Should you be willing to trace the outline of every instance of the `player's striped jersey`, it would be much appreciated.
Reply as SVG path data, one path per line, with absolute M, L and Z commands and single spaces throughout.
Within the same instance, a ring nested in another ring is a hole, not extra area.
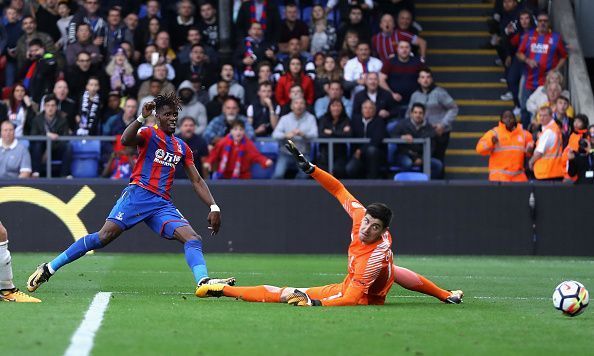
M 538 65 L 532 69 L 527 65 L 524 66 L 524 72 L 526 79 L 525 88 L 533 90 L 542 85 L 544 85 L 546 73 L 557 66 L 560 60 L 567 57 L 567 52 L 560 34 L 553 32 L 541 35 L 534 29 L 527 32 L 521 37 L 518 51 L 527 57 L 536 61 Z
M 192 151 L 185 142 L 172 135 L 168 135 L 163 131 L 155 127 L 142 127 L 139 131 L 139 135 L 143 138 L 143 142 L 138 146 L 139 152 L 139 156 L 130 179 L 130 184 L 134 184 L 161 196 L 166 199 L 170 199 L 170 191 L 174 178 L 176 166 L 181 162 L 186 166 L 194 165 L 193 156 Z

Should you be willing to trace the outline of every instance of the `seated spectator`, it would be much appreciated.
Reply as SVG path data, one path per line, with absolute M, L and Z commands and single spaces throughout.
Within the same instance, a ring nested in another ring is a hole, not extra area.
M 15 125 L 9 121 L 2 121 L 0 125 L 0 179 L 30 178 L 32 172 L 31 159 L 28 149 L 15 138 Z
M 119 134 L 116 139 L 113 150 L 108 161 L 107 162 L 101 176 L 112 179 L 129 179 L 137 161 L 138 155 L 135 147 L 129 146 L 123 146 L 121 143 L 121 134 Z
M 76 30 L 76 42 L 69 44 L 65 51 L 66 61 L 66 65 L 74 65 L 77 57 L 79 53 L 84 52 L 88 53 L 91 57 L 92 63 L 97 64 L 103 62 L 103 57 L 98 46 L 95 45 L 92 41 L 92 33 L 91 26 L 85 23 L 81 23 Z
M 338 33 L 337 44 L 342 45 L 348 31 L 351 31 L 357 33 L 360 42 L 370 42 L 371 38 L 371 28 L 368 23 L 364 21 L 362 8 L 359 6 L 351 6 L 349 10 L 348 18 L 342 22 L 338 29 Z M 343 16 L 342 19 L 346 19 Z
M 137 100 L 134 98 L 128 98 L 125 102 L 123 111 L 112 116 L 104 123 L 102 129 L 103 135 L 112 136 L 119 135 L 123 134 L 124 130 L 131 122 L 135 120 L 137 116 L 138 104 Z
M 92 65 L 90 54 L 84 51 L 78 54 L 76 62 L 74 66 L 69 66 L 66 71 L 65 79 L 68 85 L 69 91 L 73 93 L 73 98 L 78 106 L 79 105 L 80 93 L 83 93 L 86 85 L 90 77 L 99 77 L 102 73 L 97 67 Z
M 134 71 L 125 54 L 123 49 L 119 48 L 115 54 L 111 58 L 105 69 L 106 74 L 110 77 L 110 91 L 115 91 L 119 93 L 123 96 L 126 96 L 135 84 Z
M 584 114 L 577 114 L 573 121 L 573 131 L 570 136 L 567 145 L 564 149 L 562 156 L 562 166 L 566 167 L 566 171 L 564 177 L 564 182 L 574 182 L 577 180 L 577 176 L 570 176 L 567 170 L 568 166 L 568 156 L 570 151 L 576 153 L 579 149 L 579 141 L 583 138 L 588 134 L 589 121 L 588 117 Z
M 254 144 L 245 134 L 245 123 L 240 120 L 235 120 L 230 124 L 231 128 L 230 133 L 227 135 L 216 144 L 203 164 L 204 168 L 213 173 L 213 178 L 220 179 L 251 179 L 251 166 L 256 163 L 264 167 L 269 167 L 273 165 L 273 161 L 260 153 Z
M 399 40 L 395 28 L 394 19 L 391 14 L 387 13 L 381 16 L 379 25 L 380 29 L 380 32 L 374 35 L 372 39 L 372 53 L 383 62 L 385 62 L 393 58 L 396 54 L 396 50 Z
M 147 17 L 140 20 L 139 24 L 138 29 L 135 33 L 134 41 L 134 45 L 140 52 L 145 53 L 146 49 L 149 45 L 155 46 L 156 35 L 162 30 L 161 21 L 156 17 Z
M 331 81 L 343 81 L 343 74 L 341 68 L 337 65 L 335 57 L 330 56 L 326 56 L 324 62 L 322 66 L 316 68 L 316 77 L 314 81 L 314 90 L 316 99 L 326 95 L 329 85 Z
M 70 175 L 70 167 L 71 155 L 69 142 L 65 141 L 55 141 L 58 137 L 69 135 L 69 130 L 68 123 L 65 117 L 57 111 L 57 107 L 56 98 L 52 95 L 48 95 L 45 100 L 44 105 L 44 111 L 35 117 L 32 124 L 31 135 L 36 135 L 47 136 L 54 141 L 51 148 L 52 160 L 62 160 L 60 171 L 60 175 L 63 177 Z M 45 162 L 47 158 L 45 141 L 36 141 L 30 143 L 30 152 L 31 152 L 33 176 L 38 177 L 45 169 Z
M 124 35 L 124 39 L 122 43 L 128 43 L 130 48 L 130 53 L 128 54 L 128 58 L 135 67 L 138 63 L 141 57 L 141 53 L 138 48 L 135 47 L 135 39 L 139 31 L 138 27 L 139 23 L 139 19 L 137 14 L 132 12 L 127 14 L 124 19 L 124 24 L 125 28 Z
M 291 101 L 291 112 L 281 117 L 278 124 L 273 132 L 272 137 L 283 142 L 288 139 L 292 140 L 300 151 L 308 158 L 311 149 L 310 140 L 318 137 L 318 128 L 315 116 L 306 111 L 306 104 L 304 98 L 296 98 Z M 283 179 L 290 166 L 296 168 L 295 162 L 293 156 L 284 149 L 280 150 L 273 176 L 274 179 Z M 306 179 L 308 175 L 298 169 L 296 178 Z
M 162 30 L 157 33 L 155 40 L 155 43 L 154 43 L 158 53 L 159 53 L 160 57 L 164 58 L 166 63 L 171 64 L 173 63 L 177 56 L 175 52 L 170 45 L 170 36 L 168 32 L 164 30 Z
M 321 118 L 328 111 L 329 103 L 333 100 L 340 100 L 345 108 L 347 116 L 352 118 L 352 102 L 348 99 L 343 96 L 343 91 L 342 86 L 340 81 L 331 81 L 328 87 L 327 95 L 316 100 L 314 108 L 316 117 Z
M 252 140 L 255 136 L 254 131 L 251 125 L 247 122 L 247 118 L 244 116 L 239 114 L 240 110 L 238 99 L 231 96 L 226 98 L 223 104 L 222 110 L 222 114 L 212 119 L 204 132 L 203 136 L 207 143 L 212 146 L 215 145 L 228 134 L 231 128 L 231 123 L 236 120 L 244 121 L 247 136 Z
M 425 62 L 427 47 L 427 41 L 418 35 L 416 29 L 412 25 L 412 14 L 408 9 L 403 9 L 398 13 L 397 22 L 397 26 L 396 30 L 399 41 L 406 41 L 415 46 L 418 46 L 418 53 L 415 51 L 418 55 L 421 62 Z
M 207 127 L 207 112 L 205 106 L 197 100 L 195 91 L 190 81 L 186 80 L 180 84 L 177 93 L 181 101 L 181 108 L 178 117 L 182 119 L 186 117 L 190 117 L 194 120 L 196 125 L 195 130 L 196 135 L 201 135 Z
M 189 0 L 181 0 L 176 3 L 177 11 L 177 17 L 170 23 L 169 32 L 172 38 L 172 48 L 177 51 L 184 44 L 184 40 L 187 36 L 187 33 L 191 27 L 195 25 L 198 21 L 193 15 L 195 12 L 195 6 L 193 2 Z
M 279 105 L 275 105 L 272 99 L 272 84 L 269 82 L 263 82 L 259 84 L 258 95 L 258 101 L 253 104 L 248 106 L 247 113 L 248 122 L 252 125 L 256 136 L 266 137 L 271 135 L 279 120 L 280 109 Z
M 296 83 L 291 86 L 291 87 L 289 91 L 289 99 L 290 101 L 286 104 L 287 105 L 281 106 L 280 113 L 280 117 L 284 116 L 291 112 L 291 105 L 292 101 L 298 98 L 300 99 L 304 99 L 305 100 L 303 88 L 298 84 Z M 314 111 L 312 106 L 310 106 L 306 105 L 306 110 L 311 113 L 315 112 Z
M 53 54 L 46 53 L 43 42 L 39 39 L 34 39 L 29 42 L 28 49 L 28 57 L 18 78 L 21 80 L 24 86 L 30 93 L 32 101 L 39 104 L 43 95 L 51 92 L 55 83 L 57 72 L 57 61 Z
M 220 80 L 217 84 L 216 88 L 217 92 L 214 98 L 209 101 L 206 106 L 207 116 L 209 122 L 215 117 L 219 116 L 222 111 L 223 104 L 229 95 L 230 86 L 228 82 L 224 80 Z
M 178 52 L 177 60 L 178 64 L 182 65 L 186 64 L 190 62 L 190 53 L 194 45 L 200 44 L 204 51 L 207 60 L 210 64 L 214 66 L 218 66 L 219 61 L 219 57 L 218 53 L 207 41 L 203 41 L 202 35 L 198 27 L 193 26 L 188 29 L 186 41 L 186 44 L 183 45 Z
M 294 58 L 299 58 L 302 63 L 303 70 L 311 79 L 315 79 L 315 65 L 313 62 L 313 57 L 301 47 L 300 41 L 296 38 L 289 39 L 287 53 L 279 53 L 277 56 L 278 61 L 277 61 L 274 69 L 275 73 L 275 80 L 278 81 L 281 76 L 289 72 L 289 62 Z
M 346 55 L 347 60 L 356 57 L 356 50 L 358 45 L 361 41 L 357 32 L 352 30 L 346 32 L 343 42 L 339 46 L 339 53 L 341 57 Z
M 412 144 L 413 139 L 422 138 L 429 138 L 434 139 L 436 135 L 435 129 L 426 122 L 425 115 L 425 106 L 420 103 L 413 103 L 411 111 L 410 118 L 400 121 L 393 131 L 392 136 L 406 140 L 409 144 L 397 144 L 398 151 L 395 160 L 395 164 L 400 167 L 403 171 L 409 171 L 414 167 L 419 167 L 422 171 L 423 163 L 423 144 Z M 443 169 L 442 162 L 435 158 L 431 158 L 431 179 L 441 178 Z
M 5 101 L 7 111 L 6 114 L 6 119 L 15 125 L 15 135 L 17 138 L 23 136 L 30 135 L 33 120 L 36 115 L 35 105 L 27 94 L 25 87 L 20 83 L 16 83 L 11 90 L 9 96 L 8 100 Z
M 193 76 L 198 76 L 201 83 L 206 87 L 211 86 L 216 80 L 216 69 L 208 60 L 203 46 L 199 44 L 194 44 L 188 54 L 189 60 L 182 64 L 180 63 L 177 67 L 177 73 L 176 80 L 178 84 L 185 80 Z
M 213 4 L 209 1 L 202 1 L 199 6 L 201 21 L 198 22 L 198 28 L 200 32 L 204 44 L 215 50 L 219 50 L 219 32 L 218 23 L 217 10 Z
M 340 99 L 332 99 L 328 105 L 326 113 L 319 119 L 319 138 L 347 138 L 352 136 L 352 132 L 350 124 L 350 119 L 347 114 L 344 105 Z M 342 178 L 346 177 L 346 167 L 348 158 L 347 151 L 347 144 L 333 144 L 333 175 L 338 178 Z M 327 144 L 319 144 L 319 157 L 317 165 L 326 170 L 329 168 L 329 149 Z
M 311 23 L 309 27 L 309 35 L 311 39 L 310 49 L 309 53 L 317 53 L 321 52 L 327 54 L 336 52 L 337 33 L 335 28 L 329 23 L 323 7 L 319 4 L 313 6 Z
M 288 43 L 290 39 L 295 38 L 299 40 L 301 49 L 308 49 L 310 40 L 308 28 L 306 24 L 298 18 L 298 8 L 296 4 L 292 3 L 288 3 L 285 7 L 285 18 L 281 23 L 278 43 L 280 52 L 284 53 L 288 53 Z
M 170 92 L 175 91 L 175 87 L 168 79 L 168 66 L 164 63 L 159 63 L 154 68 L 152 79 L 158 80 L 162 82 L 161 94 Z M 138 91 L 138 97 L 143 98 L 149 95 L 150 80 L 146 80 L 142 82 Z
M 368 73 L 365 79 L 365 89 L 355 94 L 353 102 L 353 114 L 352 119 L 361 119 L 361 111 L 362 105 L 366 100 L 370 100 L 375 103 L 378 117 L 387 120 L 397 116 L 399 112 L 399 107 L 389 92 L 379 87 L 379 74 L 372 72 L 373 73 Z
M 351 98 L 358 92 L 364 89 L 365 79 L 366 73 L 375 72 L 379 73 L 382 69 L 382 62 L 378 59 L 374 57 L 371 57 L 370 47 L 368 43 L 362 42 L 357 45 L 356 53 L 356 57 L 349 60 L 344 67 L 345 91 L 347 90 L 351 92 Z
M 90 25 L 92 24 L 92 36 L 94 44 L 99 47 L 103 45 L 104 41 L 104 35 L 107 22 L 99 15 L 100 5 L 98 0 L 84 0 L 83 4 L 74 16 L 68 30 L 69 42 L 71 44 L 76 42 L 75 34 L 79 26 L 84 23 Z
M 351 145 L 354 151 L 353 155 L 346 167 L 347 175 L 351 178 L 356 178 L 379 179 L 381 176 L 381 172 L 385 159 L 385 147 L 382 140 L 388 137 L 385 120 L 379 118 L 376 114 L 376 109 L 375 105 L 371 100 L 367 100 L 362 105 L 362 112 L 361 119 L 353 120 L 351 124 L 352 130 L 352 136 L 355 138 L 368 138 L 371 140 L 369 144 Z
M 167 68 L 167 75 L 166 79 L 169 81 L 173 81 L 176 77 L 176 72 L 174 67 L 170 64 L 165 62 L 164 58 L 160 56 L 155 45 L 151 44 L 146 46 L 144 50 L 144 56 L 145 62 L 140 64 L 137 69 L 137 75 L 139 80 L 143 81 L 153 77 L 154 73 L 154 68 L 158 65 L 164 63 Z
M 5 9 L 5 15 L 3 18 L 3 23 L 6 34 L 6 43 L 2 54 L 6 56 L 6 63 L 4 83 L 7 87 L 13 85 L 16 79 L 17 71 L 17 56 L 16 49 L 17 43 L 23 32 L 22 25 L 17 10 L 13 7 L 9 7 Z M 24 52 L 26 58 L 26 51 L 25 53 Z
M 78 109 L 76 103 L 73 99 L 69 97 L 69 91 L 68 84 L 63 80 L 59 80 L 54 84 L 53 95 L 57 98 L 58 111 L 63 112 L 66 116 L 69 126 L 71 132 L 75 132 L 78 128 L 78 124 L 76 120 L 76 117 L 78 113 Z M 40 101 L 45 102 L 45 95 Z M 43 104 L 40 108 L 40 111 L 43 111 Z
M 272 43 L 278 43 L 279 39 L 281 21 L 277 5 L 265 0 L 249 0 L 241 3 L 237 16 L 236 27 L 238 38 L 244 38 L 247 34 L 250 24 L 254 22 L 260 23 L 264 32 L 264 39 Z
M 576 177 L 575 184 L 594 184 L 594 176 L 592 173 L 594 170 L 594 166 L 592 162 L 594 162 L 594 150 L 592 149 L 594 146 L 594 126 L 590 126 L 587 133 L 584 138 L 580 139 L 577 152 L 571 151 L 568 154 L 568 175 Z
M 192 151 L 195 166 L 198 171 L 203 177 L 207 177 L 208 173 L 203 167 L 202 165 L 209 153 L 207 144 L 202 135 L 196 135 L 196 125 L 194 120 L 189 117 L 180 118 L 180 131 L 176 136 L 187 144 Z M 175 174 L 175 178 L 180 178 L 187 179 L 185 169 L 176 169 Z
M 148 95 L 144 96 L 145 97 L 137 96 L 140 98 L 138 106 L 138 111 L 137 115 L 141 115 L 144 104 L 148 102 L 153 101 L 157 95 L 159 95 L 162 91 L 163 86 L 163 82 L 161 80 L 155 79 L 154 78 L 149 80 L 149 91 Z M 153 116 L 152 114 L 151 117 Z
M 243 85 L 245 92 L 245 97 L 246 105 L 252 105 L 259 101 L 258 92 L 260 84 L 266 82 L 270 84 L 272 89 L 272 94 L 274 94 L 274 86 L 272 72 L 272 65 L 268 61 L 264 61 L 259 63 L 255 70 L 257 74 L 256 78 L 244 78 Z
M 17 73 L 23 70 L 25 63 L 29 59 L 29 49 L 31 41 L 35 40 L 38 45 L 44 49 L 44 53 L 57 53 L 52 37 L 46 33 L 37 31 L 37 21 L 31 16 L 26 16 L 22 18 L 22 27 L 23 33 L 17 41 L 14 54 L 16 58 L 17 65 L 16 67 Z
M 78 128 L 76 131 L 76 136 L 100 135 L 101 101 L 99 93 L 100 87 L 99 79 L 95 77 L 90 77 L 87 83 L 85 92 L 84 92 L 80 101 L 79 114 L 80 119 Z
M 343 0 L 328 0 L 326 4 L 326 12 L 329 13 L 333 11 L 338 6 L 338 17 L 344 22 L 348 15 L 349 15 L 349 11 L 355 6 L 359 8 L 363 11 L 363 17 L 368 19 L 370 10 L 373 10 L 374 6 L 374 1 L 370 0 L 351 0 L 347 1 Z
M 274 45 L 268 42 L 264 41 L 263 32 L 259 23 L 255 22 L 250 25 L 248 32 L 248 35 L 237 47 L 234 53 L 234 62 L 235 66 L 242 78 L 252 78 L 256 76 L 256 69 L 258 64 L 265 60 L 270 61 L 275 61 L 275 49 Z
M 103 42 L 100 47 L 104 53 L 110 54 L 115 52 L 121 45 L 125 41 L 127 28 L 122 22 L 121 9 L 119 6 L 113 6 L 108 9 L 106 25 L 102 34 Z
M 109 118 L 122 112 L 122 108 L 120 107 L 122 98 L 119 92 L 114 91 L 108 92 L 106 104 L 102 107 L 105 107 L 101 111 L 101 118 L 98 132 L 103 135 L 102 128 L 103 124 L 107 122 Z
M 190 81 L 194 90 L 195 91 L 197 100 L 201 103 L 206 106 L 208 103 L 210 99 L 209 100 L 209 95 L 205 86 L 202 84 L 200 76 L 195 74 L 190 77 Z
M 279 79 L 275 92 L 275 97 L 279 105 L 286 105 L 289 101 L 289 93 L 290 89 L 293 84 L 299 84 L 303 90 L 306 101 L 308 105 L 313 105 L 314 101 L 314 93 L 313 80 L 304 73 L 302 60 L 298 57 L 292 57 L 289 63 L 289 71 Z
M 233 96 L 239 99 L 241 104 L 244 102 L 245 95 L 245 91 L 243 87 L 239 83 L 234 80 L 234 69 L 232 64 L 227 63 L 222 65 L 220 73 L 220 78 L 225 81 L 229 84 L 229 95 Z M 217 94 L 217 86 L 218 85 L 214 84 L 209 87 L 209 94 L 211 101 Z

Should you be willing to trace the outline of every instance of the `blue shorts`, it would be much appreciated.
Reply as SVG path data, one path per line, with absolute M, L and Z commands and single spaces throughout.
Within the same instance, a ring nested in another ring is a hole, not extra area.
M 124 230 L 128 230 L 143 220 L 154 232 L 168 239 L 173 239 L 173 235 L 176 228 L 183 226 L 189 225 L 189 223 L 183 216 L 170 200 L 167 200 L 156 194 L 136 185 L 130 185 L 124 189 L 122 194 L 116 203 L 106 220 L 112 221 L 118 225 Z

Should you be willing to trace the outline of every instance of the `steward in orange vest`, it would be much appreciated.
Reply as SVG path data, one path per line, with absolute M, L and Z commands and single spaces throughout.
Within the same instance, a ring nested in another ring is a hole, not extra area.
M 535 177 L 540 180 L 562 179 L 565 173 L 566 169 L 563 163 L 562 154 L 563 150 L 562 135 L 559 127 L 552 117 L 552 111 L 550 107 L 540 107 L 539 114 L 541 118 L 542 128 L 542 133 L 537 142 L 534 154 L 529 163 L 530 170 L 533 170 Z
M 574 119 L 573 127 L 573 131 L 569 138 L 568 144 L 565 148 L 562 155 L 563 165 L 566 169 L 564 177 L 564 182 L 574 182 L 577 180 L 578 176 L 570 176 L 568 172 L 568 155 L 570 151 L 578 152 L 579 148 L 579 142 L 588 132 L 589 121 L 588 117 L 584 114 L 578 114 Z
M 480 155 L 490 155 L 489 162 L 489 181 L 512 182 L 524 182 L 528 180 L 524 170 L 525 157 L 530 156 L 534 147 L 534 143 L 531 134 L 520 125 L 518 125 L 516 118 L 510 110 L 506 110 L 501 115 L 499 125 L 485 133 L 477 143 L 476 150 Z

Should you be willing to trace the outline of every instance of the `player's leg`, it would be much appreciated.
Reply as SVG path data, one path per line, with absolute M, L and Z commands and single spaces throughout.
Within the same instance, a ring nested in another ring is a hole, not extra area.
M 393 270 L 395 278 L 395 282 L 401 286 L 407 289 L 418 292 L 435 297 L 436 298 L 443 302 L 453 304 L 458 304 L 462 302 L 463 294 L 462 290 L 451 291 L 440 288 L 433 282 L 421 275 L 408 269 L 394 265 L 393 266 Z
M 196 296 L 203 298 L 208 297 L 218 297 L 225 296 L 243 300 L 249 302 L 264 302 L 273 303 L 286 302 L 287 291 L 294 291 L 294 288 L 286 287 L 279 287 L 266 285 L 254 286 L 239 287 L 222 284 L 205 284 L 198 287 L 196 291 Z M 283 294 L 285 298 L 283 301 Z

